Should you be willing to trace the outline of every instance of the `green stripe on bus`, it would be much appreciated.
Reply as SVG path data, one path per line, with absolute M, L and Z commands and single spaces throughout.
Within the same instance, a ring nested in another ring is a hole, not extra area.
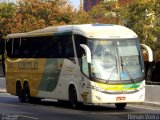
M 58 58 L 54 59 L 46 59 L 46 62 L 44 70 L 40 84 L 39 89 L 39 90 L 44 91 L 53 91 L 56 87 L 58 83 L 59 78 L 62 66 L 64 60 L 63 58 L 61 59 Z

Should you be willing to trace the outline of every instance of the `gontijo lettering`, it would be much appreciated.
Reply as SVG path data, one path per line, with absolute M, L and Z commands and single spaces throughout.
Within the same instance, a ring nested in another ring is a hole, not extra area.
M 37 61 L 35 62 L 18 62 L 18 69 L 21 70 L 38 70 L 38 62 Z

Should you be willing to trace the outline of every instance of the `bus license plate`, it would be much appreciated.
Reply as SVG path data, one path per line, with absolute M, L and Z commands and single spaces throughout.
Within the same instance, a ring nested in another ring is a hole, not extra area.
M 121 97 L 117 97 L 116 100 L 119 101 L 123 101 L 127 98 L 122 96 Z

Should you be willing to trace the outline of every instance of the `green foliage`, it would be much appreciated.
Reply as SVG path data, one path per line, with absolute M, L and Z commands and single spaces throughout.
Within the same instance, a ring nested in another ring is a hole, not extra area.
M 88 13 L 83 10 L 78 10 L 80 11 L 75 11 L 74 13 L 73 22 L 72 20 L 71 24 L 81 24 L 92 23 L 92 18 Z
M 74 10 L 73 6 L 69 5 L 67 0 L 23 0 L 15 4 L 4 4 L 0 3 L 0 25 L 1 29 L 0 32 L 4 34 L 5 35 L 12 33 L 23 32 L 25 32 L 42 28 L 49 26 L 54 26 L 59 25 L 70 24 L 89 23 L 91 20 L 90 16 L 85 12 L 81 10 L 78 11 Z
M 92 17 L 93 18 L 93 22 L 98 23 L 105 23 L 107 24 L 112 23 L 116 24 L 119 23 L 118 18 L 118 9 L 116 9 L 116 6 L 117 2 L 113 1 L 106 2 L 102 1 L 99 3 L 90 10 L 92 11 L 89 11 L 89 13 Z
M 25 0 L 21 2 L 19 2 L 19 9 L 18 14 L 20 14 L 22 18 L 22 26 L 25 27 L 25 28 L 20 31 L 26 32 L 24 31 L 30 31 L 36 29 L 42 28 L 46 26 L 58 25 L 67 24 L 68 24 L 72 17 L 72 7 L 66 4 L 66 1 L 62 0 L 50 1 L 32 0 Z M 29 24 L 26 24 L 27 23 Z
M 160 42 L 158 39 L 158 35 L 160 35 L 160 14 L 159 16 L 160 10 L 160 4 L 159 0 L 155 0 L 151 1 L 147 0 L 135 0 L 135 3 L 133 4 L 128 5 L 121 8 L 120 12 L 121 20 L 123 24 L 130 28 L 137 33 L 140 38 L 141 42 L 146 44 L 150 46 L 154 51 L 160 50 Z
M 12 3 L 7 4 L 5 3 L 1 3 L 0 6 L 0 17 L 3 18 L 11 18 L 14 13 L 15 13 L 16 9 L 16 5 Z
M 8 29 L 6 25 L 7 25 L 10 20 L 12 19 L 16 12 L 17 6 L 15 4 L 9 3 L 11 4 L 1 3 L 0 6 L 0 26 L 1 30 L 0 28 L 0 33 L 2 33 L 6 35 L 8 33 Z

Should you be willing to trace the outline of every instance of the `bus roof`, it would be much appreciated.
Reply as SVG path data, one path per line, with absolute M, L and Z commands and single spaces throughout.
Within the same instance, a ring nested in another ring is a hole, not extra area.
M 123 26 L 110 24 L 83 24 L 79 25 L 67 25 L 59 26 L 47 27 L 43 29 L 35 30 L 30 32 L 22 33 L 16 33 L 7 35 L 7 38 L 18 38 L 29 37 L 42 36 L 55 35 L 59 34 L 68 33 L 79 34 L 88 38 L 106 38 L 110 39 L 119 38 L 136 38 L 138 37 L 136 33 L 129 29 Z

